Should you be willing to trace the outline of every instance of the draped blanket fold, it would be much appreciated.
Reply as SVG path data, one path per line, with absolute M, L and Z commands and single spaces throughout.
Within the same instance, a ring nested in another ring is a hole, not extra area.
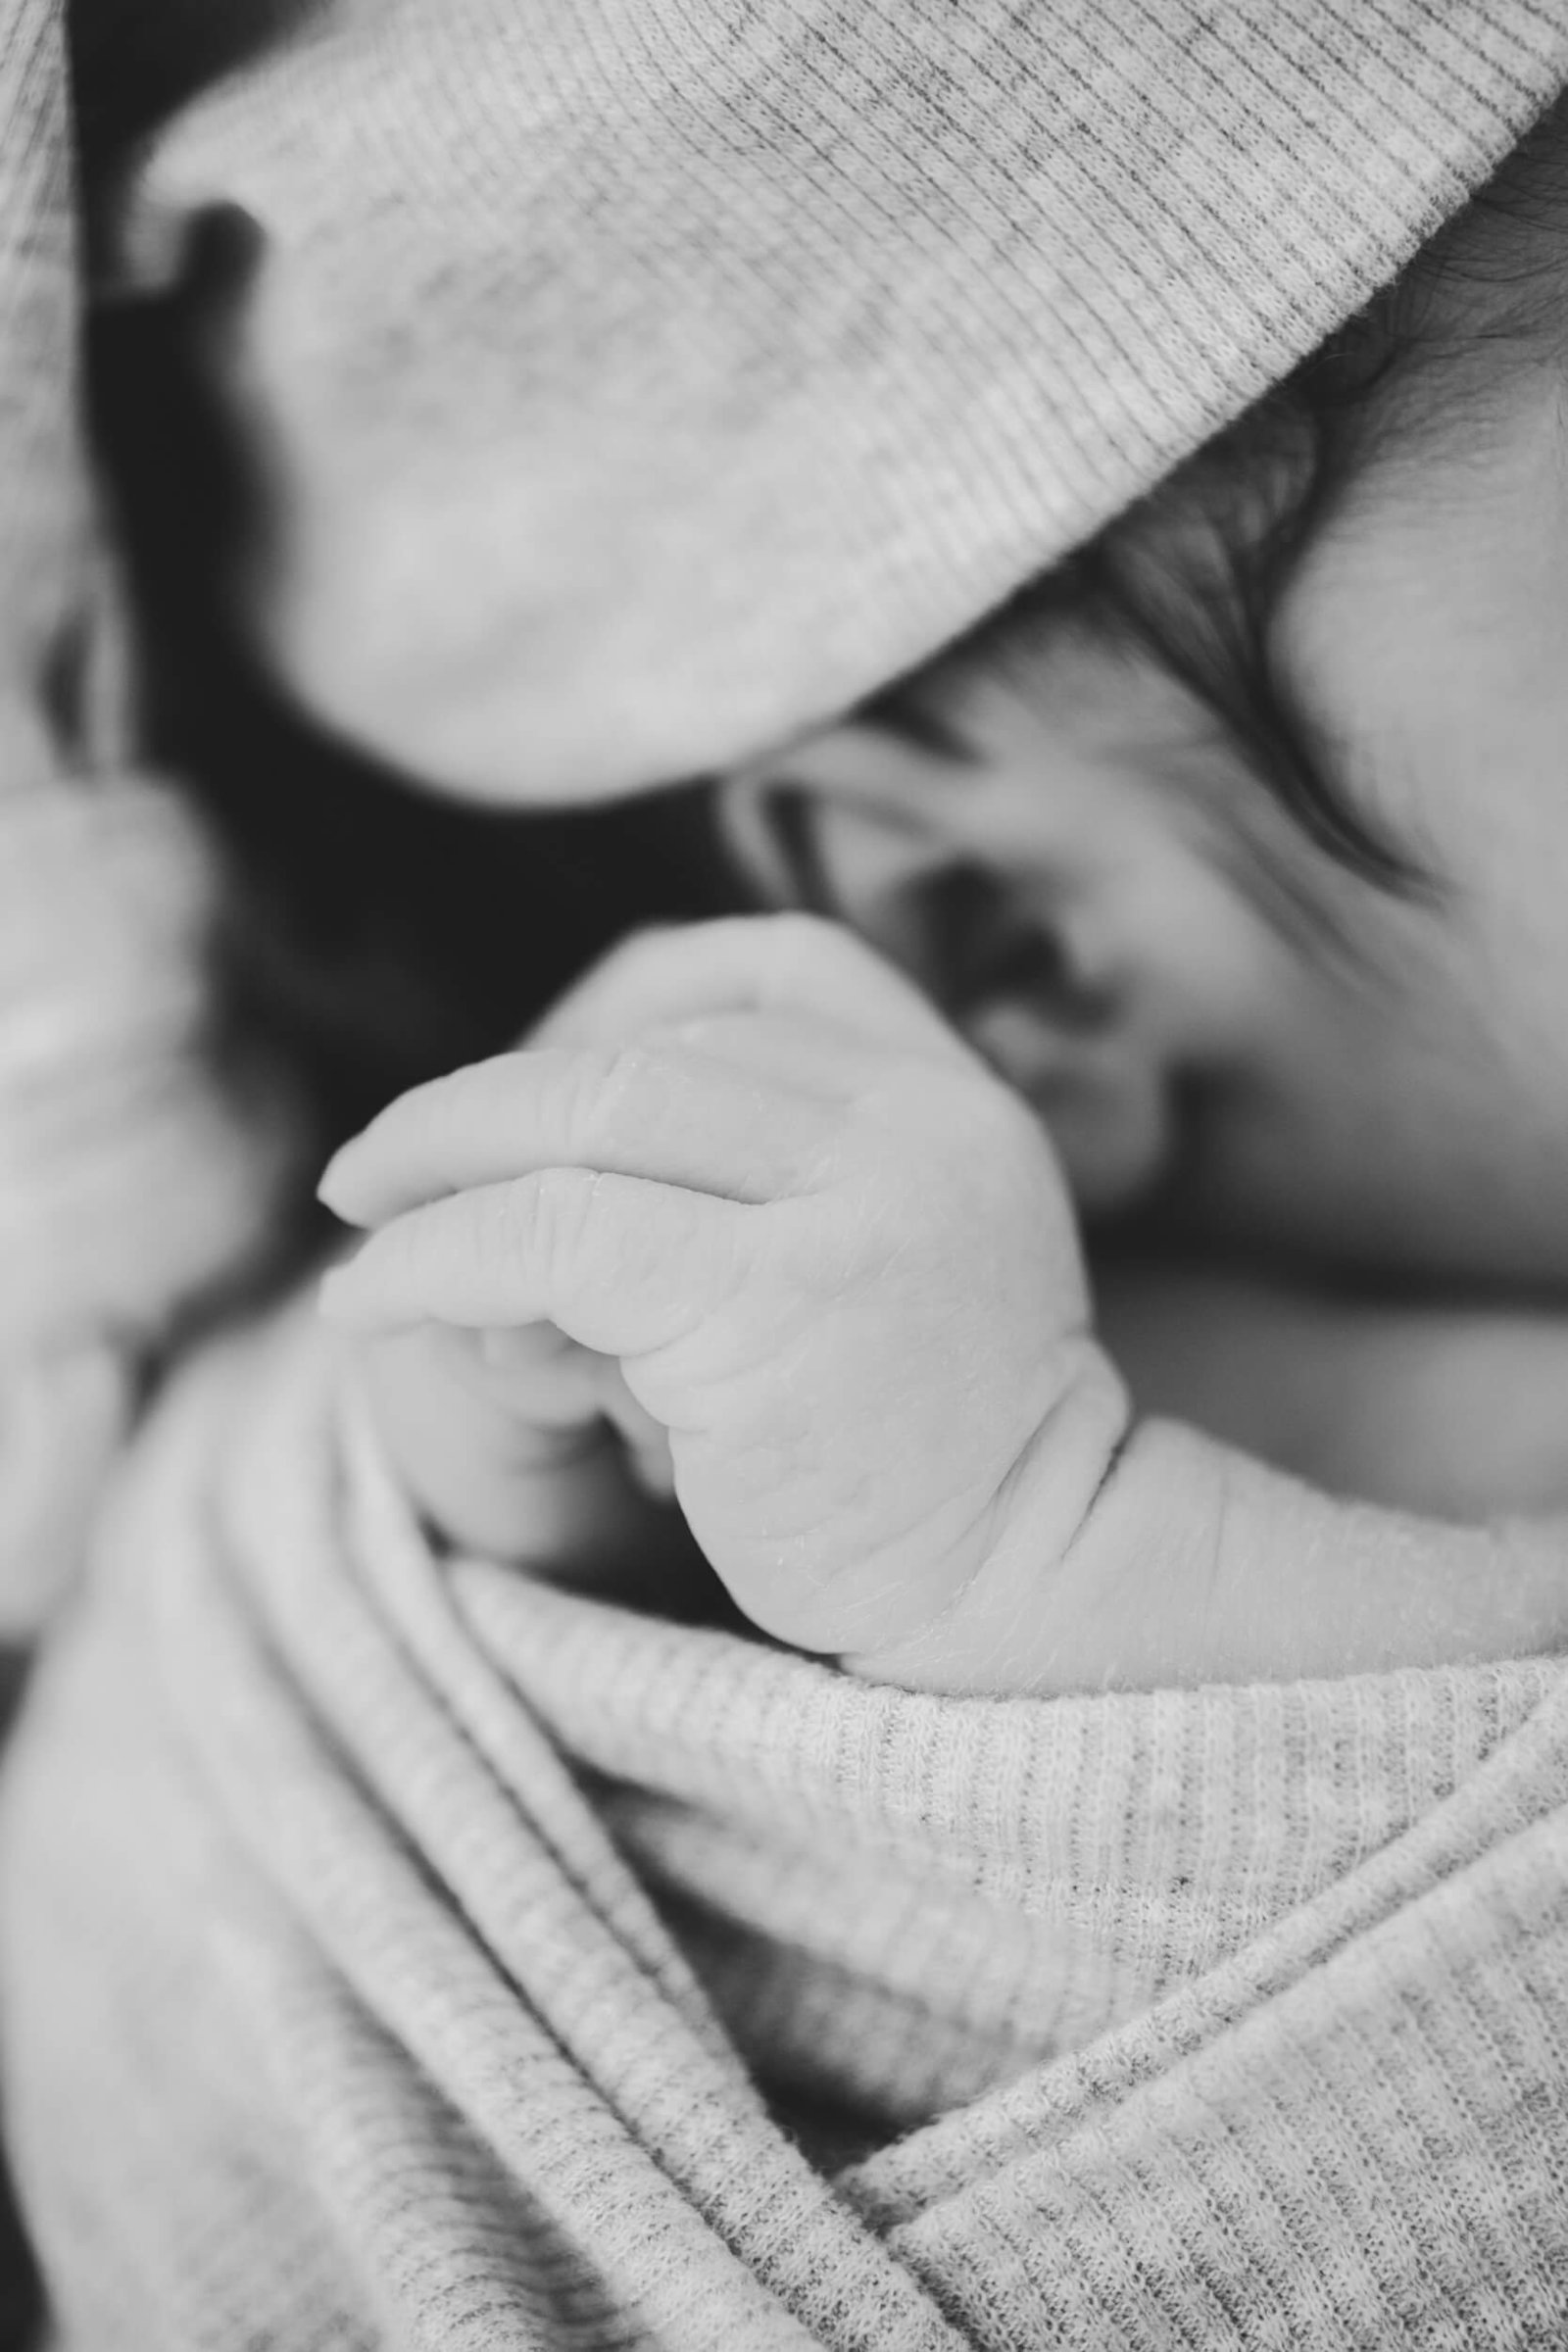
M 378 1461 L 328 1342 L 289 1316 L 194 1363 L 165 1400 L 107 1514 L 90 1591 L 40 1678 L 7 1793 L 3 1933 L 11 2116 L 24 2194 L 59 2289 L 62 2346 L 666 2346 L 677 2352 L 785 2346 L 1544 2345 L 1568 2334 L 1568 1671 L 1550 1660 L 1297 1685 L 1057 1700 L 953 1700 L 878 1689 L 728 1633 L 674 1626 L 429 1551 Z

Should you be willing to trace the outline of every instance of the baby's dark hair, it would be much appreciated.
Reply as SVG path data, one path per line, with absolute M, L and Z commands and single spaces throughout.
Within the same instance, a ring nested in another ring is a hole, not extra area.
M 1429 878 L 1343 799 L 1274 656 L 1274 622 L 1286 591 L 1307 553 L 1353 496 L 1370 463 L 1396 439 L 1413 462 L 1440 461 L 1488 426 L 1470 357 L 1504 340 L 1568 370 L 1568 92 L 1514 150 L 1491 183 L 1421 249 L 1408 267 L 1287 377 L 1102 534 L 1033 580 L 925 669 L 876 696 L 862 714 L 899 732 L 930 735 L 928 683 L 1012 667 L 1067 620 L 1152 662 L 1193 691 L 1306 835 L 1341 865 L 1372 884 L 1411 896 L 1425 891 Z

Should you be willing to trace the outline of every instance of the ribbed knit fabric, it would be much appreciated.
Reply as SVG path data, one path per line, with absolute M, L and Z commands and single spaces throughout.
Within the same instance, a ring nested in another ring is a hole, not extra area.
M 493 791 L 570 794 L 698 771 L 803 728 L 915 661 L 1128 503 L 1324 336 L 1459 203 L 1568 74 L 1568 10 L 1551 0 L 339 0 L 304 13 L 301 34 L 177 122 L 152 157 L 123 229 L 122 269 L 133 280 L 172 269 L 199 210 L 237 205 L 254 226 L 250 288 L 229 292 L 226 370 L 274 512 L 258 600 L 276 660 L 323 714 L 421 775 Z
M 1192 2346 L 1530 2347 L 1568 2339 L 1568 1698 L 1552 1661 L 1315 1686 L 1041 1703 L 933 1700 L 869 1689 L 782 1654 L 430 1559 L 341 1400 L 321 1339 L 289 1333 L 189 1365 L 102 1514 L 96 1574 L 48 1659 L 4 1788 L 0 1927 L 7 2122 L 70 2352 L 338 2352 L 341 2347 Z M 1135 496 L 1324 333 L 1474 186 L 1568 74 L 1568 7 L 1551 0 L 330 0 L 297 11 L 256 1 L 258 55 L 151 136 L 102 244 L 130 288 L 178 271 L 196 215 L 224 204 L 249 217 L 249 258 L 205 354 L 267 501 L 271 542 L 248 566 L 257 631 L 319 712 L 438 783 L 585 791 L 705 764 L 809 722 L 916 658 Z M 10 1529 L 61 1528 L 114 1422 L 113 1326 L 151 1321 L 247 1235 L 261 1192 L 203 1096 L 191 973 L 201 856 L 132 755 L 87 725 L 102 579 L 74 426 L 75 248 L 58 24 L 52 0 L 0 0 L 0 856 L 14 911 L 0 990 L 1 1183 Z
M 9 1782 L 3 1924 L 10 2099 L 23 2179 L 70 2347 L 647 2346 L 701 2352 L 792 2346 L 1478 2347 L 1549 2346 L 1568 2333 L 1568 1668 L 1553 1660 L 1288 1687 L 1029 1702 L 942 1700 L 872 1688 L 725 1634 L 672 1628 L 475 1564 L 433 1563 L 352 1414 L 338 1415 L 332 1360 L 308 1322 L 192 1369 L 150 1432 L 111 1520 L 82 1620 L 46 1669 Z M 759 2085 L 778 2088 L 805 2148 L 770 2116 Z

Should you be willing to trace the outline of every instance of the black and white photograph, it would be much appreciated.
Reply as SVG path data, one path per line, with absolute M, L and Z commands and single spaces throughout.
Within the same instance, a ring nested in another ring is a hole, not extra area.
M 1568 0 L 0 0 L 0 2352 L 1568 2352 Z

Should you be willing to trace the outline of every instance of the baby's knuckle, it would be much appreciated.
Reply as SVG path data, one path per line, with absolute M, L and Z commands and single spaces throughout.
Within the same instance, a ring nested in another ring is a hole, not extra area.
M 629 1043 L 589 1047 L 563 1054 L 554 1075 L 558 1131 L 571 1142 L 591 1149 L 594 1141 L 636 1095 L 646 1078 L 646 1056 Z
M 590 1076 L 599 1114 L 609 1116 L 637 1109 L 659 1080 L 661 1055 L 640 1041 L 626 1040 L 601 1051 L 596 1071 Z
M 552 1269 L 568 1264 L 580 1254 L 593 1204 L 594 1180 L 579 1169 L 555 1167 L 541 1170 L 515 1184 L 502 1189 L 503 1222 L 514 1256 L 523 1254 Z

